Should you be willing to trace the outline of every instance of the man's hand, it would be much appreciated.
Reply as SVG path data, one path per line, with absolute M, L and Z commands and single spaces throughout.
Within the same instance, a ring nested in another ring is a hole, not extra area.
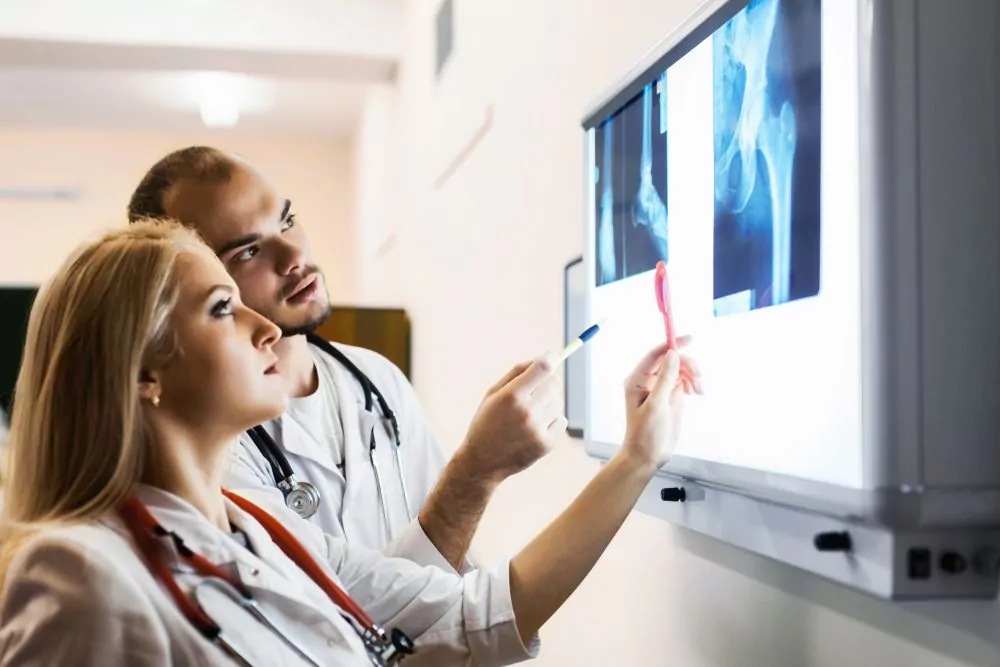
M 482 514 L 497 485 L 508 477 L 527 468 L 547 453 L 568 428 L 556 370 L 558 365 L 554 356 L 548 355 L 531 362 L 516 366 L 489 389 L 474 417 L 465 440 L 447 465 L 419 516 L 420 525 L 431 542 L 453 567 L 460 571 Z
M 555 356 L 547 355 L 530 362 L 517 365 L 489 389 L 474 417 L 465 441 L 455 455 L 462 460 L 466 472 L 484 481 L 498 484 L 508 477 L 523 471 L 549 452 L 556 441 L 565 434 L 567 426 L 560 384 L 555 370 L 558 366 Z

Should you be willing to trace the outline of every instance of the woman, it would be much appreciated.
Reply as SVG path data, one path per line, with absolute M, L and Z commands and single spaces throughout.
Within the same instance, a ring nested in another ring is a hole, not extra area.
M 672 448 L 686 382 L 679 381 L 682 363 L 677 353 L 653 349 L 626 384 L 628 427 L 623 448 L 558 519 L 508 562 L 463 576 L 390 558 L 327 537 L 283 507 L 260 508 L 220 489 L 230 445 L 243 430 L 282 413 L 285 400 L 271 348 L 280 336 L 274 324 L 242 305 L 227 270 L 191 232 L 172 223 L 141 223 L 89 244 L 72 257 L 38 298 L 31 315 L 12 424 L 4 549 L 4 587 L 0 610 L 0 665 L 72 665 L 305 664 L 371 665 L 360 633 L 371 624 L 360 607 L 382 626 L 415 638 L 418 650 L 406 665 L 510 664 L 535 654 L 538 630 L 584 579 Z M 406 650 L 403 635 L 395 646 L 380 649 Z

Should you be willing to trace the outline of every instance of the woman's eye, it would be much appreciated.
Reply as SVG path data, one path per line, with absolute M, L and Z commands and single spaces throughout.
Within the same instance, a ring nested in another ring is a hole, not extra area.
M 232 298 L 226 298 L 218 302 L 212 307 L 211 311 L 212 317 L 224 317 L 232 314 Z
M 295 214 L 289 214 L 286 218 L 281 227 L 282 231 L 285 231 L 289 229 L 294 226 L 295 222 Z

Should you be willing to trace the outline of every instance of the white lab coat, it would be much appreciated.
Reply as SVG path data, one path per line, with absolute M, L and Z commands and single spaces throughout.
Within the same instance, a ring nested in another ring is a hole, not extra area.
M 197 632 L 142 561 L 116 515 L 110 515 L 99 523 L 46 529 L 30 539 L 10 563 L 5 594 L 0 604 L 0 665 L 11 667 L 74 665 L 81 667 L 150 667 L 231 664 L 221 651 Z M 508 563 L 462 575 L 393 558 L 326 536 L 282 507 L 268 507 L 298 538 L 329 573 L 382 627 L 404 629 L 417 642 L 418 653 L 404 662 L 409 667 L 475 664 L 485 667 L 510 664 L 536 655 L 537 637 L 527 649 L 516 631 L 509 590 Z M 247 534 L 253 553 L 219 530 L 189 504 L 174 495 L 149 487 L 138 487 L 137 494 L 165 529 L 177 533 L 190 548 L 237 575 L 276 624 L 289 628 L 288 635 L 324 664 L 343 666 L 371 665 L 357 636 L 325 594 L 282 553 L 256 521 L 227 500 L 228 520 Z M 300 665 L 271 632 L 238 610 L 233 616 L 213 619 L 228 633 L 248 637 L 256 653 L 252 665 Z M 174 567 L 178 583 L 188 593 L 201 578 L 181 566 Z
M 396 416 L 401 436 L 400 460 L 410 503 L 408 513 L 404 502 L 391 427 L 374 405 L 373 412 L 366 412 L 362 388 L 347 369 L 317 347 L 310 346 L 317 364 L 325 365 L 333 379 L 343 428 L 346 476 L 338 469 L 329 444 L 287 416 L 263 426 L 273 435 L 281 428 L 280 438 L 274 438 L 283 449 L 298 479 L 313 484 L 322 496 L 319 509 L 309 520 L 326 533 L 344 538 L 352 544 L 381 551 L 387 555 L 408 559 L 420 564 L 451 568 L 424 534 L 416 518 L 441 474 L 445 460 L 439 444 L 432 432 L 411 384 L 397 367 L 378 353 L 361 348 L 336 344 L 382 392 Z M 227 488 L 257 499 L 263 493 L 279 503 L 283 497 L 275 484 L 270 466 L 249 437 L 243 435 L 235 448 L 229 473 L 224 482 Z M 369 434 L 374 430 L 376 439 L 375 453 L 392 528 L 391 535 L 387 529 L 382 503 L 369 455 Z M 465 573 L 474 567 L 474 558 L 468 558 L 460 570 Z

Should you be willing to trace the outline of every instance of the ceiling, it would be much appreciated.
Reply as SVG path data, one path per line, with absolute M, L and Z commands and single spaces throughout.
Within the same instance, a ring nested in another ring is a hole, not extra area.
M 401 10 L 398 0 L 235 0 L 88 0 L 0 0 L 0 126 L 34 128 L 112 129 L 158 131 L 197 131 L 207 126 L 234 127 L 244 132 L 304 134 L 343 138 L 354 132 L 369 85 L 394 81 L 401 36 Z
M 220 83 L 211 77 L 192 72 L 35 68 L 5 68 L 0 65 L 0 126 L 39 129 L 47 128 L 185 132 L 205 129 L 200 110 L 204 90 Z M 239 117 L 235 127 L 244 132 L 312 135 L 341 139 L 352 135 L 362 108 L 367 84 L 324 79 L 304 79 L 245 75 L 235 79 L 234 93 L 239 97 Z
M 1 0 L 0 5 L 0 37 L 86 42 L 108 44 L 217 47 L 274 52 L 293 51 L 316 53 L 352 52 L 395 59 L 400 54 L 403 21 L 402 0 L 85 0 Z

